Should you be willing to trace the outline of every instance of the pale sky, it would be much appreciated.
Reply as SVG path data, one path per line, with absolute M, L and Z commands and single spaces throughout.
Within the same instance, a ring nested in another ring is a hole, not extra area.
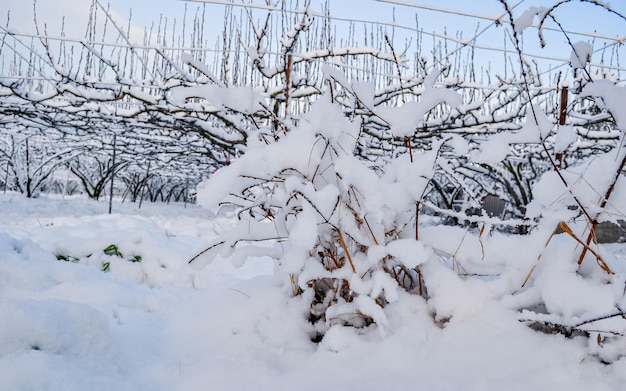
M 387 1 L 433 6 L 475 14 L 494 16 L 500 15 L 504 10 L 498 0 L 381 0 L 330 0 L 331 17 L 384 22 L 394 22 L 400 26 L 416 29 L 416 19 L 424 32 L 446 33 L 451 36 L 461 33 L 464 39 L 471 38 L 476 32 L 490 25 L 490 21 L 477 18 L 430 11 L 414 7 L 391 4 Z M 132 8 L 135 42 L 140 42 L 144 27 L 157 22 L 161 16 L 167 17 L 169 25 L 176 19 L 177 29 L 181 29 L 185 5 L 187 3 L 187 16 L 189 21 L 201 3 L 175 0 L 100 0 L 103 5 L 110 4 L 112 13 L 121 24 L 125 25 Z M 608 13 L 595 6 L 575 0 L 559 8 L 555 14 L 565 29 L 578 32 L 591 32 L 614 37 L 626 34 L 626 21 Z M 37 0 L 37 9 L 40 28 L 46 23 L 49 35 L 59 35 L 62 16 L 65 16 L 65 31 L 67 36 L 82 38 L 85 33 L 91 0 Z M 7 26 L 7 13 L 10 11 L 10 31 L 30 33 L 34 31 L 33 14 L 33 2 L 29 0 L 14 1 L 2 0 L 0 4 L 0 25 Z M 545 33 L 549 44 L 543 51 L 535 43 L 537 34 L 535 29 L 528 29 L 525 34 L 525 51 L 551 56 L 568 57 L 570 52 L 562 33 Z M 215 39 L 209 41 L 214 42 L 220 37 L 223 20 L 223 5 L 207 4 L 207 26 L 213 26 Z M 503 47 L 503 28 L 492 26 L 477 40 L 481 46 Z M 531 6 L 550 6 L 557 0 L 508 0 L 512 6 L 520 3 L 514 11 L 516 18 Z M 614 0 L 609 4 L 617 11 L 626 15 L 626 0 Z M 402 38 L 403 34 L 411 38 L 416 33 L 396 28 L 396 38 Z M 572 36 L 574 42 L 582 40 L 591 42 L 592 37 Z M 347 26 L 347 22 L 335 21 L 339 32 Z M 481 56 L 498 56 L 497 52 L 481 51 Z M 596 39 L 593 47 L 598 48 L 607 41 Z M 312 0 L 313 7 L 319 11 L 321 0 Z M 253 0 L 257 4 L 264 4 L 263 0 Z M 600 57 L 592 59 L 599 61 Z
M 330 0 L 331 15 L 337 17 L 392 22 L 394 11 L 397 23 L 413 26 L 415 12 L 420 17 L 425 29 L 441 30 L 446 25 L 451 31 L 459 24 L 475 24 L 477 19 L 461 17 L 399 5 L 376 0 Z M 189 13 L 202 3 L 179 0 L 101 0 L 102 5 L 110 4 L 112 10 L 123 18 L 127 18 L 131 9 L 133 10 L 133 21 L 140 26 L 148 25 L 153 21 L 157 21 L 161 15 L 181 20 L 186 2 Z M 556 14 L 566 28 L 587 31 L 597 30 L 606 34 L 619 35 L 626 33 L 626 25 L 620 22 L 619 18 L 600 12 L 599 8 L 575 0 L 570 4 L 560 7 Z M 72 18 L 77 27 L 85 23 L 85 18 L 92 0 L 37 0 L 37 7 L 40 11 L 40 18 L 51 24 L 58 24 L 60 16 L 64 15 L 68 18 Z M 395 0 L 400 3 L 404 2 L 494 16 L 504 12 L 498 0 Z M 0 22 L 4 27 L 7 17 L 7 11 L 11 11 L 11 18 L 18 23 L 32 23 L 33 0 L 10 1 L 5 0 L 0 3 Z M 514 10 L 517 15 L 532 6 L 549 6 L 558 0 L 525 0 Z M 626 0 L 605 2 L 617 11 L 626 14 Z M 214 22 L 221 23 L 222 6 L 207 4 L 209 8 L 219 15 Z M 322 0 L 313 0 L 314 7 L 321 9 L 319 4 Z M 509 0 L 510 5 L 516 5 L 521 0 Z M 263 0 L 253 0 L 258 4 L 264 4 Z M 612 31 L 620 26 L 622 31 Z

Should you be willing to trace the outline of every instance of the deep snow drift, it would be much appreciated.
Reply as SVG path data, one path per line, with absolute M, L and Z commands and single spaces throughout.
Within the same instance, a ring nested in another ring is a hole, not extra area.
M 332 327 L 319 345 L 309 341 L 310 325 L 305 321 L 306 303 L 289 297 L 287 284 L 273 277 L 269 259 L 252 259 L 239 269 L 219 258 L 200 272 L 188 268 L 187 261 L 230 224 L 228 217 L 213 217 L 211 213 L 195 206 L 144 204 L 141 210 L 130 204 L 115 205 L 113 215 L 105 215 L 106 204 L 76 199 L 25 199 L 11 192 L 0 196 L 0 390 L 241 390 L 254 389 L 285 390 L 350 389 L 505 390 L 549 389 L 558 390 L 621 390 L 626 379 L 626 359 L 619 358 L 620 352 L 597 352 L 605 348 L 586 338 L 544 334 L 530 329 L 521 321 L 525 315 L 516 310 L 524 297 L 506 293 L 515 280 L 528 271 L 520 253 L 540 251 L 531 239 L 525 248 L 511 248 L 520 241 L 495 234 L 485 242 L 486 259 L 458 259 L 453 261 L 501 277 L 461 279 L 442 256 L 441 265 L 429 269 L 432 296 L 428 303 L 420 297 L 408 294 L 386 308 L 388 323 L 384 335 L 374 330 Z M 555 292 L 542 292 L 555 313 L 564 300 L 559 293 L 564 289 L 601 305 L 603 296 L 612 294 L 601 286 L 588 287 L 566 279 L 551 284 Z M 452 251 L 464 234 L 458 228 L 432 227 L 422 234 L 429 243 L 446 242 Z M 619 244 L 607 246 L 613 263 L 625 261 L 626 248 Z M 555 252 L 571 245 L 565 237 L 559 237 Z M 614 354 L 612 365 L 601 364 L 599 357 Z M 477 245 L 468 237 L 462 245 Z M 103 251 L 113 243 L 117 250 Z M 503 273 L 504 268 L 519 271 Z

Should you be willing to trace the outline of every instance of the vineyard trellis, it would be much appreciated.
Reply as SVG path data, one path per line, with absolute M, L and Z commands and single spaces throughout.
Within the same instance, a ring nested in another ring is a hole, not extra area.
M 3 149 L 0 159 L 5 188 L 20 190 L 27 181 L 38 180 L 42 183 L 26 193 L 31 196 L 69 171 L 86 194 L 98 199 L 115 172 L 119 177 L 117 195 L 134 200 L 144 197 L 159 199 L 186 199 L 198 182 L 246 151 L 251 137 L 269 142 L 296 124 L 324 89 L 331 88 L 335 100 L 350 118 L 361 118 L 363 133 L 355 152 L 375 169 L 391 157 L 409 150 L 430 149 L 433 141 L 458 136 L 472 146 L 500 133 L 520 129 L 531 101 L 551 117 L 559 111 L 559 89 L 568 72 L 555 65 L 547 70 L 535 63 L 526 97 L 521 86 L 522 72 L 505 59 L 503 75 L 476 65 L 476 51 L 496 51 L 506 57 L 517 53 L 506 47 L 507 31 L 503 31 L 504 48 L 478 42 L 479 35 L 508 20 L 504 12 L 495 17 L 461 12 L 464 17 L 486 19 L 490 24 L 468 39 L 439 32 L 430 34 L 417 26 L 333 17 L 331 1 L 320 3 L 321 11 L 302 1 L 238 4 L 207 0 L 186 2 L 198 5 L 192 18 L 183 20 L 183 34 L 165 17 L 145 30 L 140 45 L 130 38 L 131 18 L 125 26 L 114 19 L 109 8 L 93 0 L 84 38 L 53 36 L 39 29 L 38 16 L 35 11 L 36 34 L 19 33 L 8 26 L 1 28 L 0 116 L 2 120 Z M 505 166 L 477 165 L 465 156 L 453 156 L 454 167 L 443 167 L 432 184 L 431 210 L 449 209 L 460 188 L 474 208 L 485 195 L 494 194 L 509 201 L 511 215 L 520 219 L 530 196 L 524 181 L 547 169 L 545 154 L 538 146 L 517 145 Z M 564 155 L 564 165 L 595 152 L 615 147 L 620 134 L 607 114 L 588 99 L 568 104 L 568 122 L 582 139 L 578 146 Z M 443 88 L 461 96 L 459 109 L 436 103 L 426 113 L 418 131 L 407 138 L 393 136 L 393 123 L 383 115 L 388 108 L 419 101 L 428 88 Z M 619 81 L 621 70 L 617 52 L 624 38 L 565 31 L 606 42 L 593 50 L 609 54 L 609 60 L 589 64 L 600 76 Z M 35 179 L 26 169 L 37 157 L 28 152 L 35 141 L 44 139 L 71 152 L 64 157 L 47 163 L 49 174 Z M 223 31 L 212 48 L 204 21 L 209 11 L 222 10 L 224 17 Z M 525 53 L 526 58 L 568 63 L 568 59 Z M 383 2 L 411 8 L 424 7 L 413 3 L 387 0 Z M 113 134 L 116 138 L 117 164 L 111 164 Z M 339 22 L 345 27 L 346 37 L 336 33 Z M 398 38 L 400 30 L 411 32 L 411 38 Z M 373 83 L 375 90 L 366 92 L 366 83 Z
M 200 269 L 220 255 L 238 265 L 258 256 L 272 259 L 285 290 L 304 304 L 310 340 L 320 343 L 333 327 L 370 328 L 386 334 L 388 306 L 408 295 L 420 296 L 435 324 L 444 329 L 454 313 L 436 298 L 455 277 L 498 279 L 498 296 L 507 295 L 506 311 L 517 310 L 518 320 L 540 331 L 590 337 L 589 342 L 608 343 L 624 348 L 624 262 L 604 257 L 598 232 L 608 223 L 621 237 L 625 223 L 626 116 L 622 115 L 625 96 L 619 54 L 624 37 L 568 32 L 554 15 L 557 8 L 575 3 L 598 8 L 626 22 L 626 17 L 597 0 L 555 0 L 549 8 L 515 9 L 525 1 L 498 0 L 502 12 L 494 17 L 436 8 L 432 11 L 489 21 L 468 39 L 443 33 L 427 33 L 416 26 L 333 17 L 330 1 L 320 2 L 320 12 L 307 0 L 247 3 L 201 0 L 191 21 L 184 20 L 182 37 L 166 18 L 144 30 L 141 45 L 131 37 L 131 20 L 122 25 L 99 0 L 92 0 L 85 39 L 48 35 L 45 27 L 27 35 L 2 26 L 2 75 L 0 79 L 0 167 L 5 189 L 20 191 L 31 197 L 46 191 L 82 191 L 94 200 L 108 193 L 110 214 L 114 196 L 128 201 L 188 201 L 196 188 L 199 203 L 219 214 L 225 206 L 230 224 L 187 262 Z M 525 39 L 532 35 L 542 45 L 551 22 L 571 53 L 568 59 L 525 51 Z M 224 26 L 214 48 L 209 48 L 205 20 L 209 7 L 223 11 Z M 532 255 L 489 254 L 492 236 L 525 250 L 525 242 L 534 242 Z M 611 288 L 611 293 L 574 302 L 570 294 L 589 286 Z M 500 27 L 502 49 L 478 39 Z M 503 61 L 494 69 L 478 53 L 496 50 Z M 592 331 L 580 327 L 609 317 L 621 321 Z M 410 1 L 380 0 L 403 7 L 424 8 Z M 596 300 L 612 311 L 598 314 Z M 575 34 L 591 40 L 574 42 Z M 511 258 L 505 264 L 493 257 Z M 514 271 L 495 271 L 505 265 Z

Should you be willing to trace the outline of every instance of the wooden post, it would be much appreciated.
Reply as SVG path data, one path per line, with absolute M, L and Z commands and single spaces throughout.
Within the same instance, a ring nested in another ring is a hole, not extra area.
M 567 109 L 568 101 L 568 87 L 564 86 L 561 90 L 560 104 L 559 113 L 559 119 L 558 124 L 562 126 L 566 124 Z M 563 153 L 560 152 L 556 154 L 556 158 L 555 162 L 559 170 L 562 166 L 563 160 Z
M 109 202 L 108 213 L 111 214 L 112 212 L 112 203 L 114 187 L 115 166 L 116 162 L 116 135 L 114 132 L 113 139 L 113 154 L 112 159 L 111 174 L 111 178 L 110 193 Z
M 561 152 L 557 152 L 555 161 L 556 165 L 559 169 L 562 168 L 563 158 L 563 153 Z
M 285 118 L 288 118 L 289 114 L 289 97 L 291 78 L 292 59 L 292 55 L 288 53 L 287 58 L 286 80 L 285 93 Z
M 560 105 L 559 116 L 559 125 L 565 125 L 566 121 L 567 108 L 568 102 L 568 87 L 566 86 L 562 88 L 561 93 Z
M 30 175 L 30 167 L 29 146 L 29 138 L 28 136 L 25 140 L 26 152 L 25 150 L 26 170 L 26 178 L 25 189 L 27 197 L 27 198 L 31 198 L 32 197 L 31 188 L 32 179 Z

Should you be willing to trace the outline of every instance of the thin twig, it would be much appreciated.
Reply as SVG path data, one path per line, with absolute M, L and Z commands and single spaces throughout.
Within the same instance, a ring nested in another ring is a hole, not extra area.
M 225 241 L 219 241 L 221 242 L 216 243 L 205 249 L 200 252 L 188 261 L 188 264 L 192 263 L 194 261 L 199 257 L 212 249 L 218 246 L 225 244 Z

